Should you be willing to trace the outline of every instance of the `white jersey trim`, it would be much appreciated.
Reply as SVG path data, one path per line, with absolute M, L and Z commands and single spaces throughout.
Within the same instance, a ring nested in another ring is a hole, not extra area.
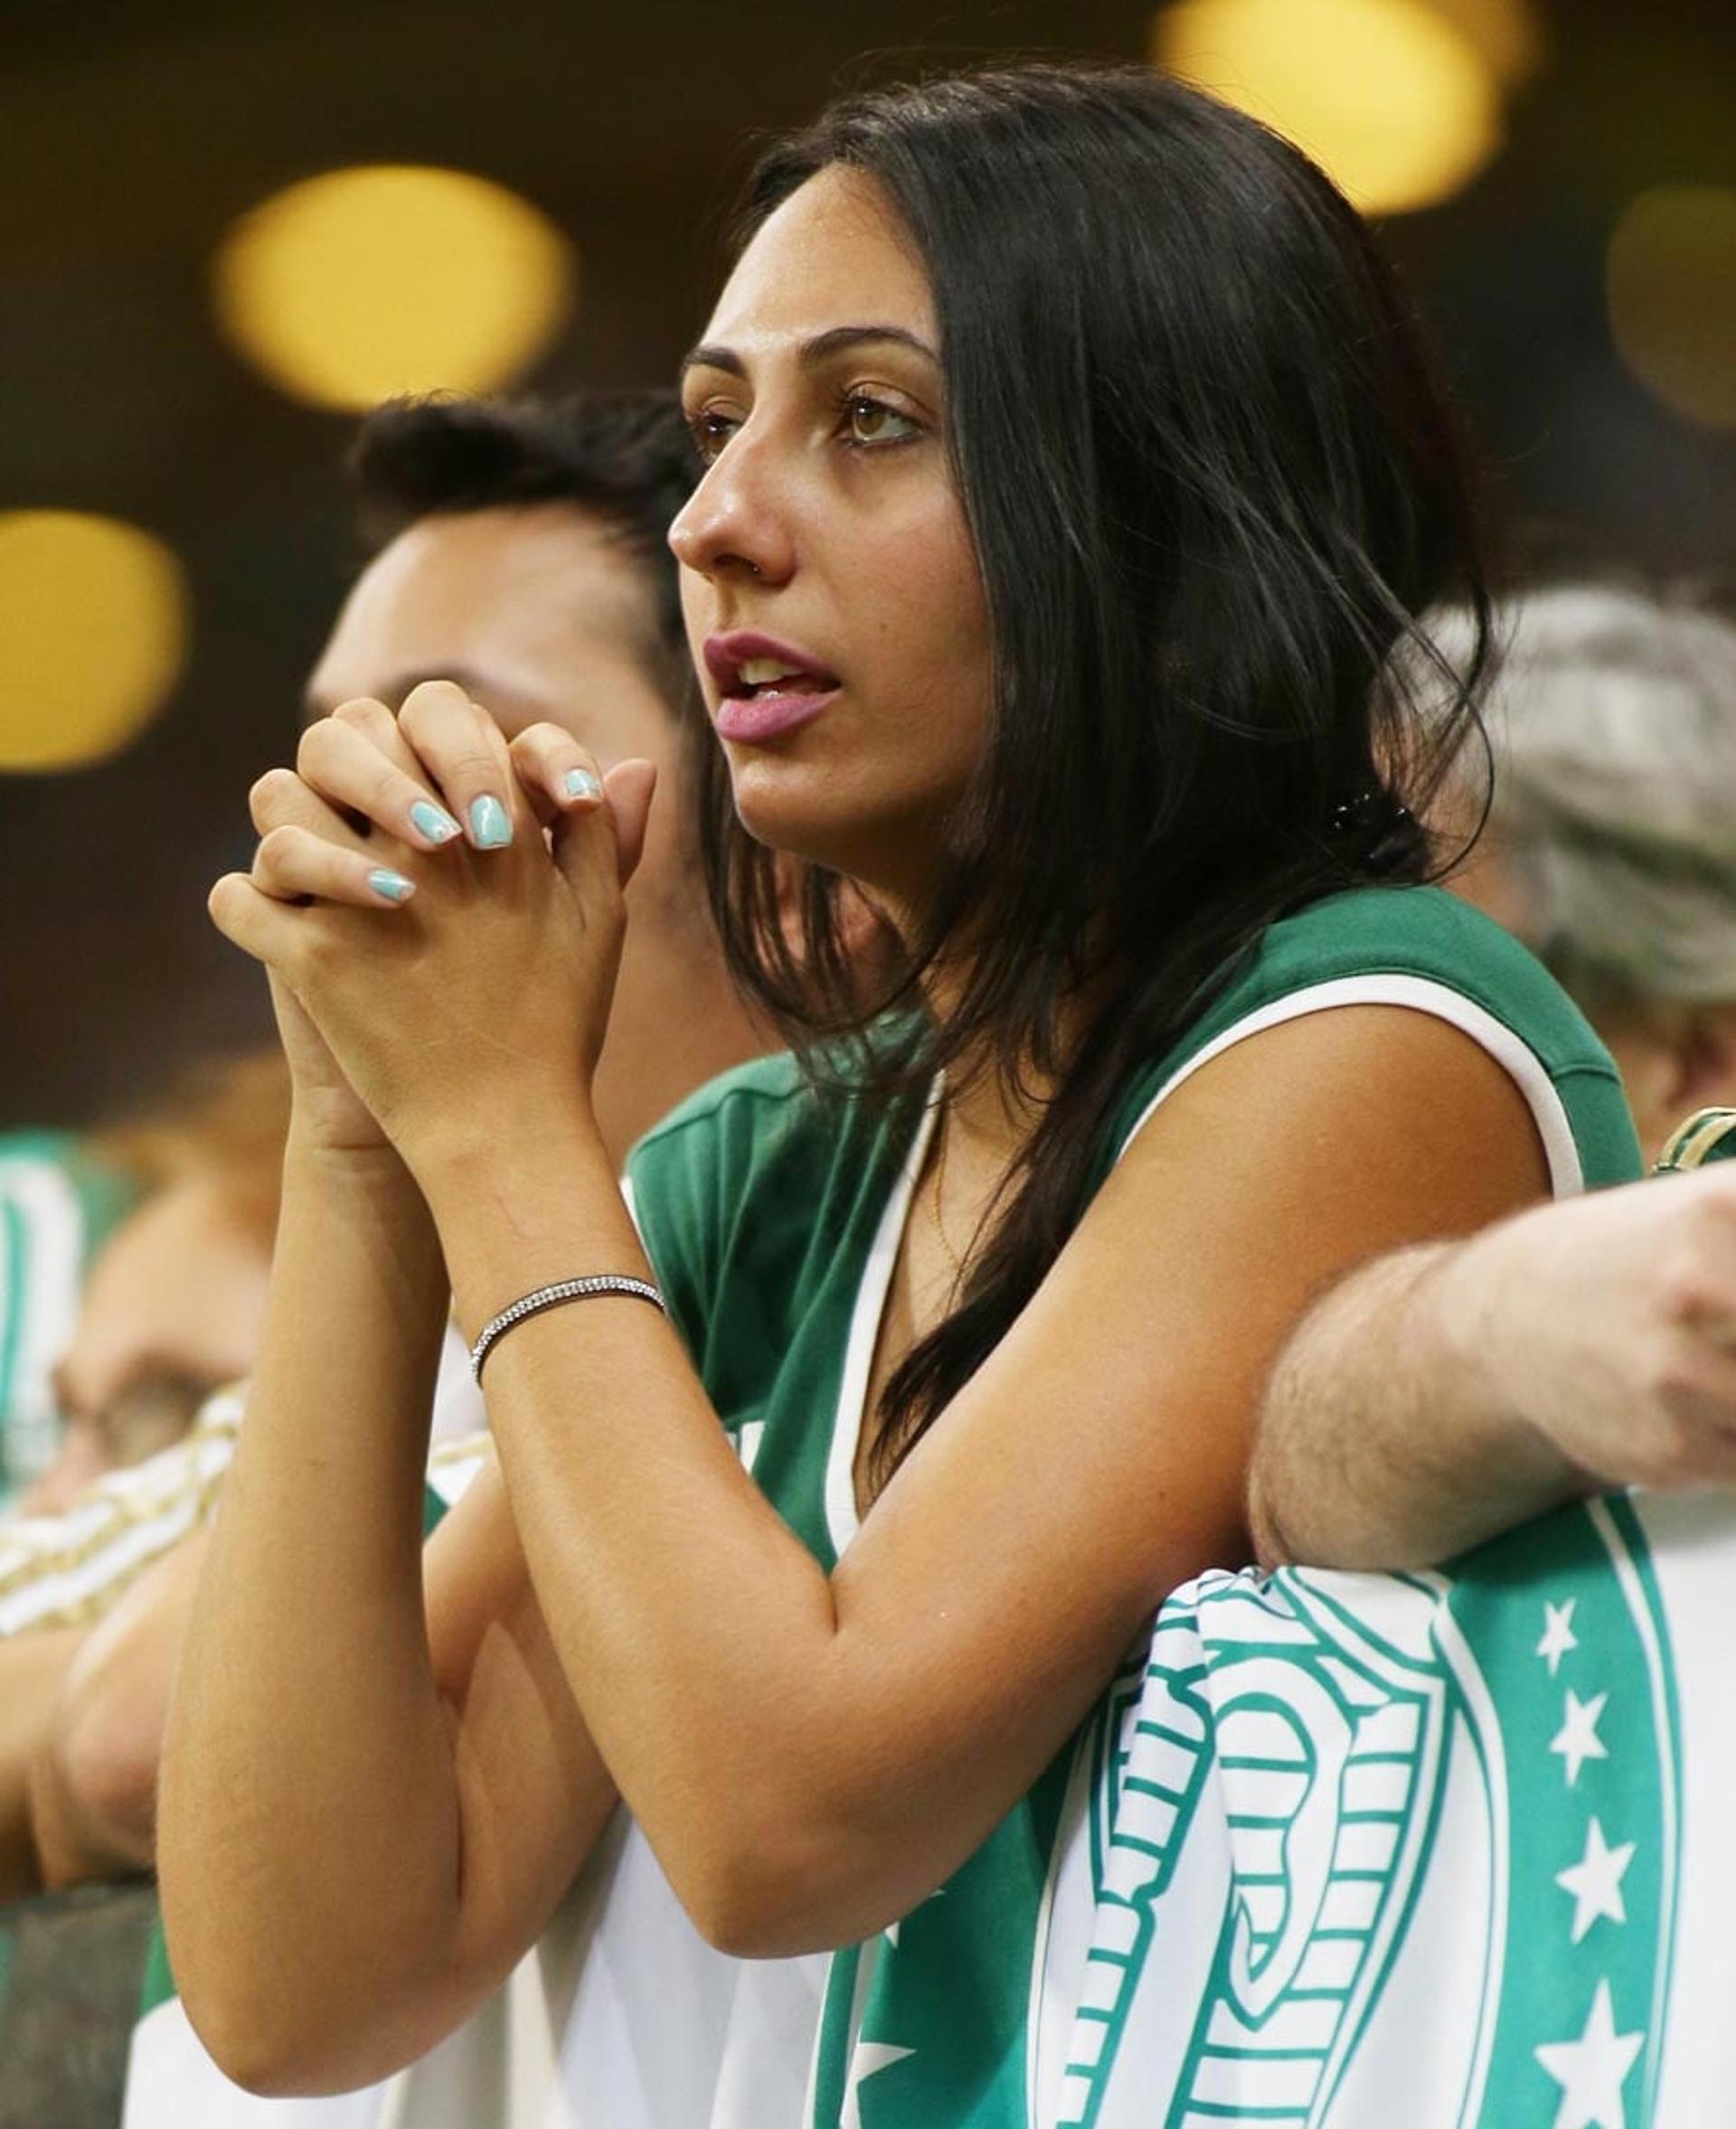
M 854 1466 L 865 1418 L 865 1401 L 875 1347 L 897 1257 L 916 1183 L 927 1155 L 937 1117 L 939 1086 L 938 1079 L 898 1180 L 885 1205 L 861 1277 L 852 1314 L 825 1483 L 826 1518 L 835 1553 L 840 1558 L 860 1528 L 855 1502 Z
M 1544 1150 L 1554 1196 L 1574 1195 L 1584 1189 L 1583 1171 L 1565 1107 L 1544 1066 L 1529 1046 L 1493 1014 L 1444 983 L 1396 974 L 1373 974 L 1329 981 L 1294 992 L 1239 1020 L 1195 1054 L 1164 1084 L 1138 1116 L 1117 1152 L 1118 1162 L 1161 1104 L 1197 1071 L 1241 1041 L 1296 1019 L 1342 1007 L 1382 1004 L 1422 1012 L 1458 1027 L 1505 1069 L 1526 1101 Z

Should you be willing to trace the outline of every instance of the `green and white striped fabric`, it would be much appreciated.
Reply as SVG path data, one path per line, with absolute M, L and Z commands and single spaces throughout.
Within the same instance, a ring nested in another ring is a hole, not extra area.
M 113 1606 L 131 1582 L 210 1519 L 232 1455 L 244 1405 L 244 1384 L 215 1392 L 201 1408 L 187 1436 L 137 1465 L 109 1472 L 83 1488 L 68 1506 L 52 1515 L 0 1517 L 0 1641 L 37 1630 L 91 1624 Z
M 212 1517 L 233 1455 L 245 1407 L 247 1386 L 243 1381 L 215 1392 L 203 1403 L 185 1437 L 135 1465 L 117 1469 L 85 1485 L 65 1508 L 49 1516 L 0 1516 L 0 1641 L 46 1628 L 91 1625 L 111 1608 L 133 1581 Z M 438 1498 L 450 1498 L 453 1484 L 477 1467 L 484 1408 L 470 1373 L 467 1349 L 455 1329 L 448 1327 L 435 1396 L 429 1482 Z
M 51 1464 L 58 1446 L 59 1428 L 51 1378 L 75 1325 L 86 1271 L 97 1247 L 125 1211 L 130 1195 L 125 1184 L 83 1160 L 76 1139 L 65 1134 L 33 1132 L 0 1135 L 0 1509 Z

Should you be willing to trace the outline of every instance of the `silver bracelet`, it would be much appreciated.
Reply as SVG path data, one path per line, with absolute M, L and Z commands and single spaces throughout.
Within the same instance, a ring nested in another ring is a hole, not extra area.
M 620 1295 L 649 1302 L 666 1316 L 667 1307 L 658 1287 L 647 1281 L 626 1275 L 600 1274 L 552 1283 L 526 1293 L 494 1316 L 482 1329 L 468 1353 L 474 1378 L 480 1383 L 483 1363 L 495 1344 L 512 1328 L 529 1318 L 564 1303 L 601 1295 Z

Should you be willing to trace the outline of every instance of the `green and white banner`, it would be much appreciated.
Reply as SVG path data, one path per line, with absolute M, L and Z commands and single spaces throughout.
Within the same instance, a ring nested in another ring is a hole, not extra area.
M 1736 1502 L 1616 1496 L 1530 1525 L 1439 1574 L 1211 1574 L 1173 1597 L 1083 1730 L 1068 1767 L 1042 1899 L 968 1943 L 937 1926 L 952 1887 L 870 1945 L 826 1959 L 741 1964 L 708 1951 L 690 1930 L 637 1832 L 619 1828 L 505 1991 L 423 2064 L 369 2093 L 330 2101 L 251 2101 L 220 2078 L 170 1997 L 140 2023 L 127 2129 L 242 2129 L 254 2122 L 340 2129 L 1705 2129 L 1736 2116 L 1736 2033 L 1722 1965 L 1735 1901 Z
M 1619 1499 L 1525 1529 L 1442 1576 L 1208 1577 L 1165 1606 L 1143 1662 L 1127 1670 L 1094 1728 L 1058 1876 L 1032 2036 L 1033 2121 L 1106 2129 L 1203 2129 L 1231 2120 L 1277 2129 L 1442 2129 L 1709 2124 L 1721 2117 L 1734 2056 L 1690 1975 L 1693 1937 L 1736 1890 L 1725 1778 L 1736 1711 L 1718 1622 L 1736 1587 L 1736 1516 L 1666 1508 L 1656 1547 L 1641 1513 Z M 1704 1912 L 1684 1910 L 1684 1832 L 1691 1827 L 1699 1889 L 1720 1894 Z M 1683 1703 L 1692 1705 L 1697 1785 L 1684 1784 Z M 1722 1914 L 1700 1955 L 1722 1944 Z

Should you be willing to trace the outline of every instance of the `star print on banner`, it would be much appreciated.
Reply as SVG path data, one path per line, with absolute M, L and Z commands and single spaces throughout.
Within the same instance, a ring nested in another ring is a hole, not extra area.
M 1571 1598 L 1560 1606 L 1545 1602 L 1545 1630 L 1534 1651 L 1537 1656 L 1547 1660 L 1550 1677 L 1554 1678 L 1562 1656 L 1577 1649 L 1580 1644 L 1571 1627 L 1577 1600 Z
M 1597 1735 L 1597 1725 L 1607 1703 L 1607 1692 L 1596 1695 L 1583 1702 L 1571 1689 L 1566 1690 L 1563 1725 L 1548 1748 L 1564 1759 L 1567 1785 L 1575 1787 L 1583 1764 L 1587 1758 L 1604 1759 L 1609 1757 L 1608 1750 Z
M 1571 1943 L 1579 1945 L 1597 1919 L 1605 1917 L 1625 1925 L 1627 1918 L 1620 1884 L 1637 1846 L 1632 1842 L 1612 1849 L 1608 1845 L 1599 1820 L 1593 1815 L 1589 1825 L 1583 1859 L 1557 1874 L 1555 1882 L 1572 1896 L 1576 1903 Z
M 840 2129 L 863 2129 L 860 2087 L 868 2077 L 914 2053 L 910 2049 L 880 2043 L 859 2041 L 854 2053 L 840 2118 Z
M 1620 2035 L 1616 2032 L 1609 1983 L 1600 1980 L 1584 2030 L 1579 2040 L 1539 2046 L 1533 2052 L 1543 2068 L 1561 2089 L 1561 2099 L 1552 2129 L 1628 2129 L 1621 2089 L 1644 2043 L 1644 2031 Z

